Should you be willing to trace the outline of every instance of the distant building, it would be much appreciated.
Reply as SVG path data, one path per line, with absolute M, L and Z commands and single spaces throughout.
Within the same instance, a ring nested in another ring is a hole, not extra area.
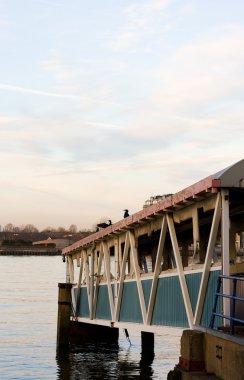
M 62 249 L 72 244 L 73 242 L 73 240 L 67 238 L 53 239 L 50 236 L 48 239 L 39 241 L 36 241 L 32 243 L 33 246 L 48 247 L 54 247 L 58 249 Z

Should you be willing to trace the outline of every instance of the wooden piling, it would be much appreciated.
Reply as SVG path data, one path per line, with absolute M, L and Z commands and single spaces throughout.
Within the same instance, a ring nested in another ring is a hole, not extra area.
M 69 345 L 70 339 L 70 324 L 71 302 L 71 292 L 72 284 L 68 283 L 59 283 L 58 285 L 59 289 L 58 300 L 58 307 L 57 330 L 57 348 L 63 347 L 67 347 Z
M 146 354 L 150 353 L 154 353 L 154 333 L 141 331 L 141 341 L 142 353 L 146 353 Z

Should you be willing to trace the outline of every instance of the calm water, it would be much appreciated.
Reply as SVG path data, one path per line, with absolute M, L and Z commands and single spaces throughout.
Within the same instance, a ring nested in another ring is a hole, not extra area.
M 55 379 L 59 380 L 94 379 L 167 379 L 167 374 L 178 361 L 181 330 L 169 329 L 169 333 L 155 337 L 155 354 L 153 358 L 141 356 L 140 335 L 129 331 L 132 344 L 131 347 L 121 331 L 118 346 L 108 346 L 104 344 L 91 344 L 81 347 L 75 346 L 68 352 L 56 357 L 56 334 L 58 282 L 65 282 L 65 266 L 60 257 L 10 257 L 0 257 L 1 268 L 0 297 L 0 379 Z

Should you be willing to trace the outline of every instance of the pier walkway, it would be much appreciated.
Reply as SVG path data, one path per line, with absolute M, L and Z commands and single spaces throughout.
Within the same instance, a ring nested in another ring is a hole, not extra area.
M 233 309 L 233 299 L 227 295 L 232 295 L 232 282 L 224 278 L 231 276 L 244 277 L 243 233 L 244 229 L 244 159 L 223 170 L 207 177 L 175 194 L 171 195 L 144 209 L 63 249 L 61 254 L 66 258 L 67 270 L 66 282 L 71 288 L 73 314 L 71 319 L 77 323 L 115 328 L 134 329 L 150 333 L 163 332 L 165 328 L 176 327 L 194 329 L 207 329 L 212 321 L 211 329 L 225 332 L 229 330 L 231 317 L 236 318 L 233 331 L 243 331 L 241 326 L 244 319 L 244 281 L 238 281 L 236 290 L 235 309 Z M 221 292 L 227 296 L 216 298 L 218 279 L 222 274 Z M 212 313 L 215 307 L 215 316 L 213 320 Z

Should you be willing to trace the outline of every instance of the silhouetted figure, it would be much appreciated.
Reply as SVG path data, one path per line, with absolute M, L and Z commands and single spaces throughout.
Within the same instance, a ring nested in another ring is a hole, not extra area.
M 101 223 L 97 224 L 97 230 L 95 231 L 97 231 L 101 228 L 105 228 L 111 225 L 112 225 L 112 224 L 111 220 L 107 221 L 110 223 Z
M 129 213 L 127 209 L 126 209 L 122 211 L 126 211 L 124 213 L 124 218 L 125 218 L 129 216 Z

